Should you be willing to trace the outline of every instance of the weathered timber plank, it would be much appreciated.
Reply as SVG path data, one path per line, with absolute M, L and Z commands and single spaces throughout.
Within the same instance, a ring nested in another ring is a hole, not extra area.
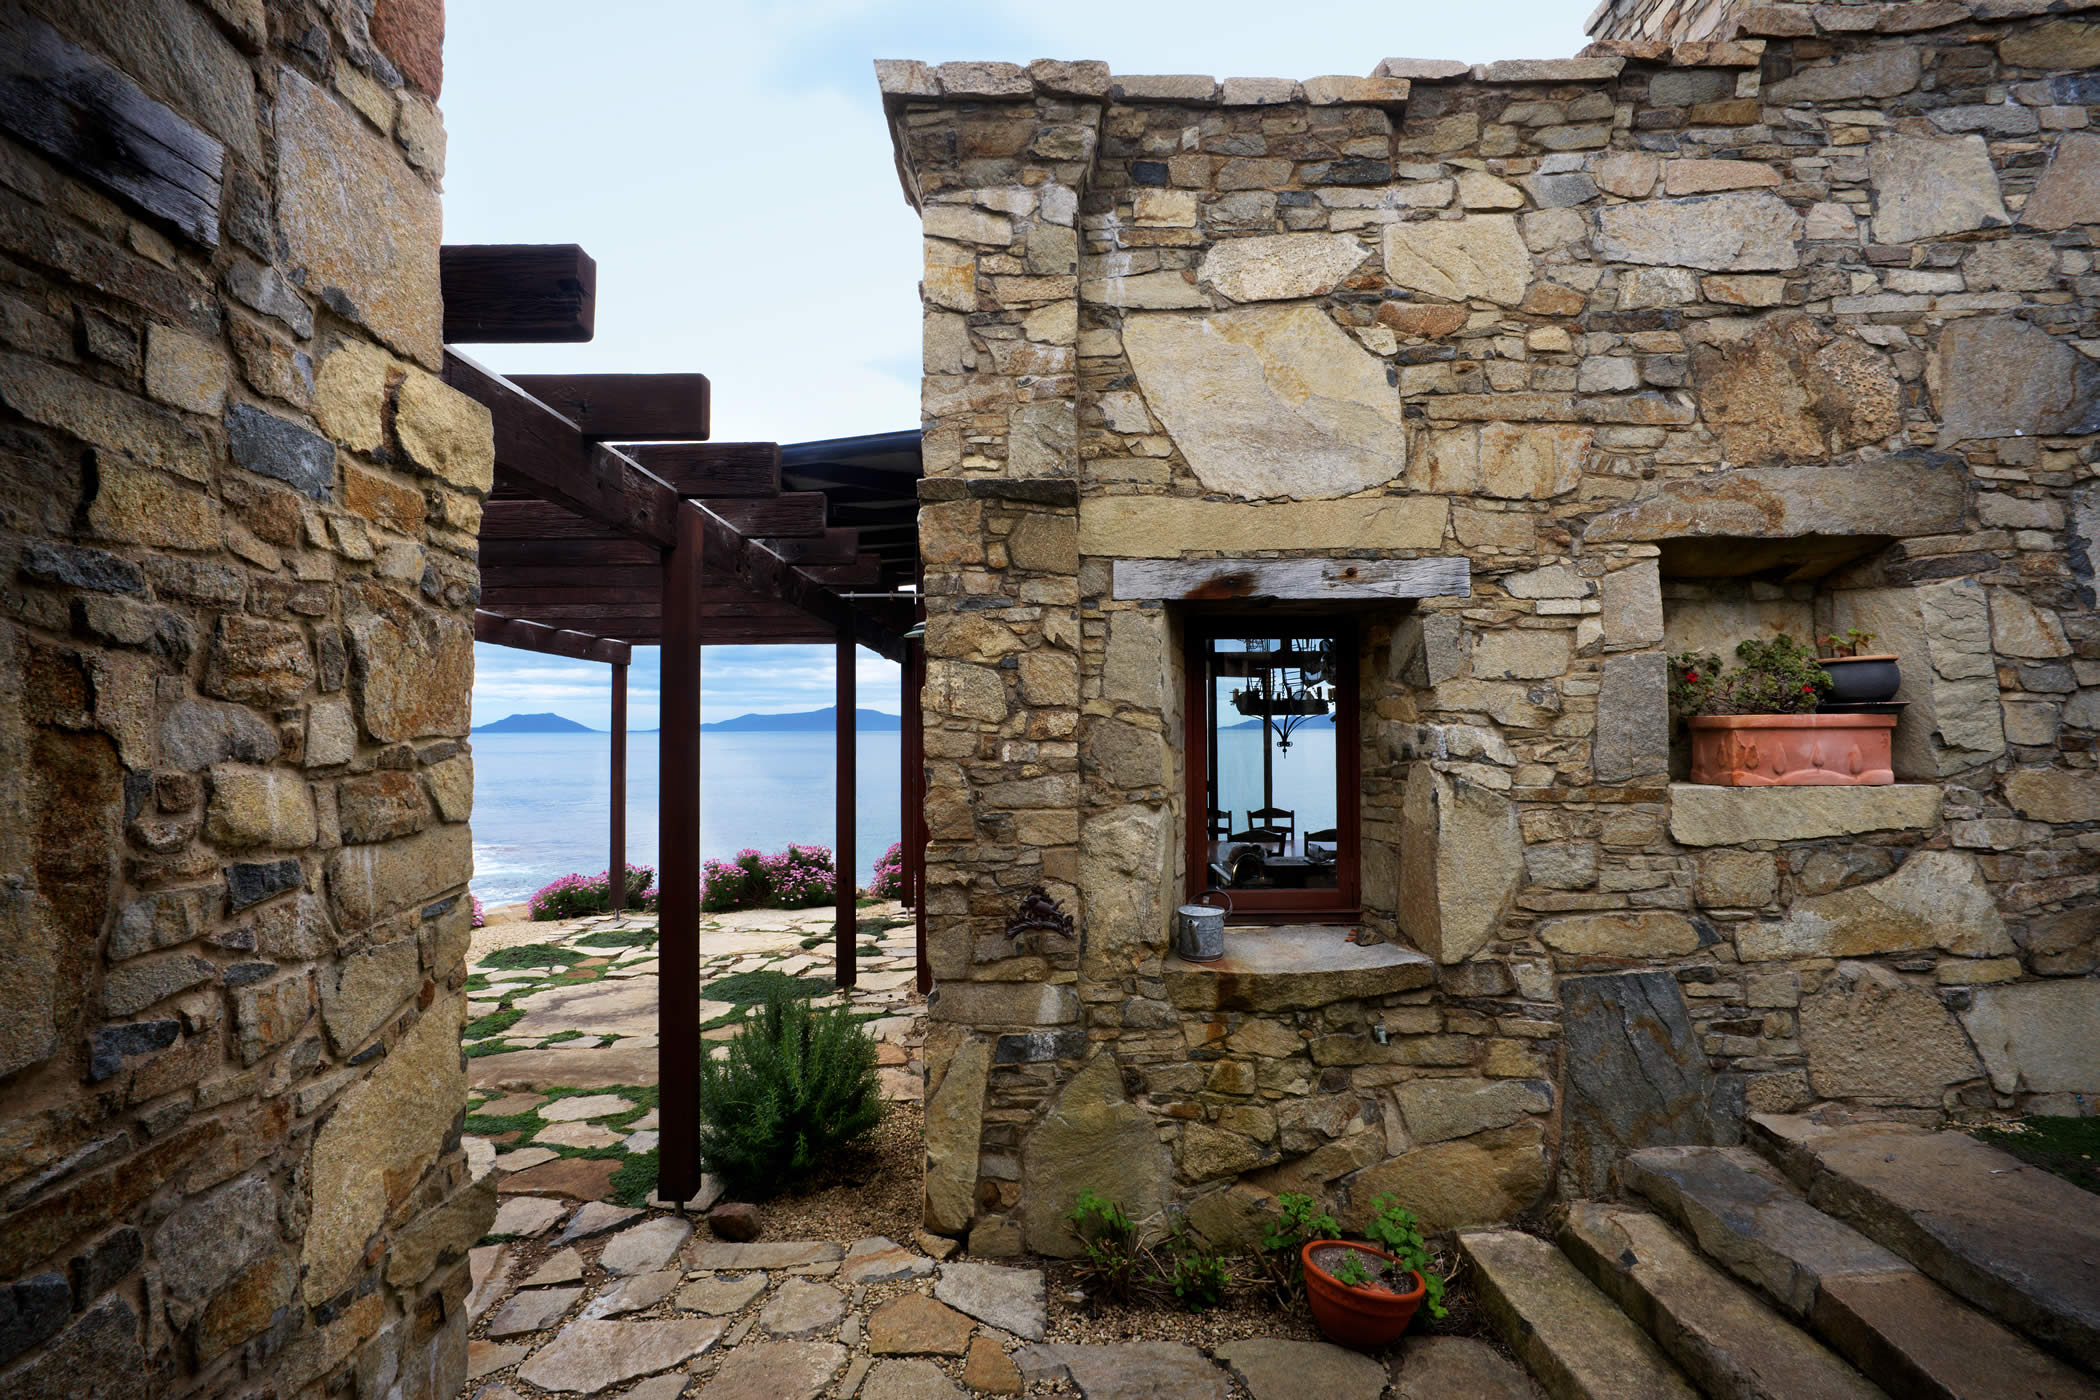
M 817 582 L 831 588 L 871 586 L 880 582 L 883 565 L 882 557 L 871 553 L 860 555 L 852 563 L 842 564 L 800 566 L 803 572 Z
M 626 643 L 598 634 L 549 626 L 478 609 L 475 615 L 475 640 L 541 653 L 578 659 L 625 664 L 631 660 L 631 649 Z
M 223 144 L 168 107 L 145 94 L 120 71 L 64 39 L 48 24 L 18 16 L 0 18 L 0 126 L 151 216 L 164 220 L 206 248 L 218 246 Z
M 483 567 L 550 567 L 645 566 L 659 563 L 659 552 L 646 544 L 624 539 L 593 540 L 519 538 L 484 538 L 479 552 Z
M 1168 599 L 1190 601 L 1252 599 L 1344 601 L 1470 595 L 1468 560 L 1456 556 L 1405 560 L 1372 559 L 1180 560 L 1120 559 L 1113 563 L 1113 597 L 1119 600 Z
M 766 546 L 788 563 L 793 565 L 846 564 L 856 560 L 861 552 L 857 530 L 832 527 L 825 530 L 821 536 L 767 539 Z
M 667 443 L 620 445 L 622 451 L 685 496 L 716 498 L 768 497 L 781 493 L 780 444 L 764 442 Z
M 662 373 L 654 374 L 542 374 L 509 376 L 513 383 L 576 424 L 586 438 L 595 441 L 705 438 L 709 433 L 710 389 L 706 376 L 693 373 Z
M 447 351 L 444 376 L 448 384 L 489 407 L 494 421 L 497 464 L 546 500 L 631 537 L 667 547 L 679 498 L 665 485 L 622 456 L 585 442 L 576 425 L 521 389 L 462 356 Z
M 575 343 L 591 341 L 594 331 L 596 262 L 579 246 L 571 244 L 542 245 L 443 245 L 440 250 L 441 289 L 444 305 L 443 338 L 448 343 Z
M 727 522 L 742 535 L 752 538 L 819 537 L 825 532 L 828 505 L 823 494 L 818 492 L 797 492 L 761 499 L 710 499 L 700 502 L 704 507 Z

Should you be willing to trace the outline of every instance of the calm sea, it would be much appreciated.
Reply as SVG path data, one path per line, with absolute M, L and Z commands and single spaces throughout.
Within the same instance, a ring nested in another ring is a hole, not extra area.
M 608 864 L 609 735 L 476 734 L 473 738 L 476 773 L 473 892 L 489 904 L 516 902 L 562 874 L 602 872 Z M 834 745 L 830 733 L 708 733 L 702 744 L 702 858 L 728 858 L 747 846 L 774 852 L 791 843 L 834 846 Z M 867 884 L 875 861 L 899 836 L 899 734 L 894 731 L 858 734 L 858 879 Z M 627 848 L 629 862 L 658 868 L 658 735 L 638 734 L 629 736 Z
M 567 872 L 595 873 L 607 867 L 609 735 L 597 734 L 530 735 L 475 734 L 474 893 L 490 904 L 514 902 Z M 791 843 L 833 846 L 833 737 L 827 733 L 708 733 L 702 745 L 702 858 L 727 858 L 747 846 L 773 852 Z M 866 884 L 875 860 L 899 837 L 899 734 L 863 731 L 858 737 L 858 879 Z M 1334 824 L 1334 731 L 1307 727 L 1273 766 L 1275 804 L 1296 809 L 1301 832 Z M 658 735 L 630 735 L 627 838 L 628 861 L 658 869 Z M 1221 734 L 1221 786 L 1237 821 L 1261 803 L 1260 731 L 1227 730 Z

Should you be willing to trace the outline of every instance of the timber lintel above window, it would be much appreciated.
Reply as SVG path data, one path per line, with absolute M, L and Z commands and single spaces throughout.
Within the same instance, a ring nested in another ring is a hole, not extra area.
M 1117 559 L 1113 566 L 1112 597 L 1124 601 L 1294 601 L 1363 602 L 1442 596 L 1470 596 L 1470 563 L 1465 557 L 1434 557 L 1411 559 L 1303 557 L 1274 559 Z

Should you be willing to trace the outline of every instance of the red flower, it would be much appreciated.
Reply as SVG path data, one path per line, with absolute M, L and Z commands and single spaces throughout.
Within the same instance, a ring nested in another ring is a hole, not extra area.
M 1688 683 L 1697 683 L 1699 679 L 1698 675 L 1696 671 L 1689 671 L 1685 673 L 1684 680 Z
M 1815 688 L 1812 683 L 1804 683 L 1801 687 L 1802 692 L 1812 692 Z

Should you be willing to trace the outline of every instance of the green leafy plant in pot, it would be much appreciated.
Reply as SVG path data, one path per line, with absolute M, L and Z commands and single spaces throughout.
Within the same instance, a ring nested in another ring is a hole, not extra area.
M 1875 785 L 1892 783 L 1891 738 L 1897 719 L 1890 714 L 1817 714 L 1832 683 L 1814 651 L 1784 633 L 1766 640 L 1746 639 L 1735 648 L 1739 668 L 1725 673 L 1718 655 L 1687 652 L 1670 657 L 1670 701 L 1673 712 L 1686 721 L 1691 741 L 1691 782 L 1735 786 Z
M 1373 1199 L 1375 1214 L 1366 1231 L 1371 1243 L 1313 1238 L 1300 1246 L 1307 1297 L 1316 1322 L 1330 1342 L 1372 1351 L 1389 1345 L 1405 1332 L 1419 1309 L 1426 1304 L 1433 1317 L 1444 1317 L 1443 1278 L 1435 1269 L 1416 1217 L 1388 1195 Z

